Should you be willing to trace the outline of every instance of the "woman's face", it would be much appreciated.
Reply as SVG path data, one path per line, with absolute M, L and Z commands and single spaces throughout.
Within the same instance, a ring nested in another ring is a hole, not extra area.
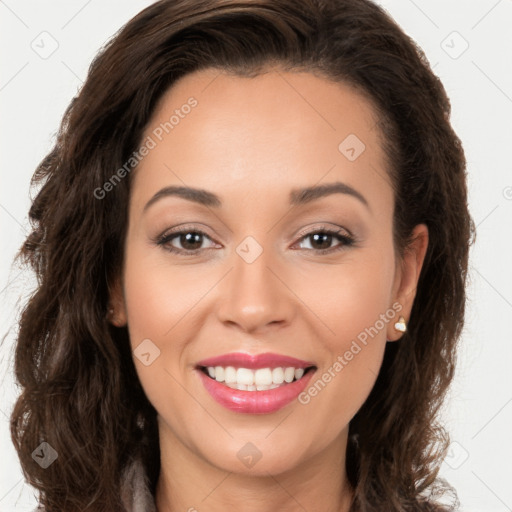
M 408 318 L 428 236 L 423 225 L 416 228 L 419 242 L 400 260 L 395 253 L 392 234 L 394 200 L 375 112 L 369 102 L 350 87 L 308 74 L 273 70 L 255 78 L 234 77 L 211 69 L 184 76 L 161 100 L 143 136 L 146 151 L 133 176 L 121 293 L 114 297 L 117 325 L 127 322 L 136 368 L 145 393 L 159 414 L 161 453 L 189 453 L 197 460 L 231 472 L 280 473 L 332 453 L 343 457 L 349 422 L 366 399 L 379 373 L 386 341 L 401 337 L 394 325 L 400 315 Z

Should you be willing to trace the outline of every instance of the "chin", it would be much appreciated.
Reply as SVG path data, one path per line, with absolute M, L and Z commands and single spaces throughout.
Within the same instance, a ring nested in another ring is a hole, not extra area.
M 212 465 L 225 471 L 237 474 L 258 477 L 267 477 L 271 475 L 278 475 L 297 468 L 307 459 L 307 454 L 303 450 L 305 444 L 303 436 L 290 436 L 288 433 L 286 443 L 281 439 L 272 439 L 272 435 L 266 430 L 264 434 L 256 433 L 253 437 L 244 435 L 243 439 L 236 438 L 225 444 L 218 443 L 214 449 L 210 445 L 203 453 L 203 457 Z M 311 440 L 306 444 L 311 445 Z

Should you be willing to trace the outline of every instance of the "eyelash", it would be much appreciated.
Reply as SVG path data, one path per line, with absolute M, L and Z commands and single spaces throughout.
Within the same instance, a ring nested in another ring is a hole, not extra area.
M 353 236 L 349 234 L 339 234 L 344 231 L 342 229 L 336 230 L 321 228 L 316 230 L 304 233 L 300 233 L 298 243 L 316 234 L 330 235 L 333 236 L 341 242 L 339 245 L 325 249 L 304 249 L 302 250 L 313 251 L 321 255 L 336 252 L 342 250 L 355 244 L 355 240 Z M 204 249 L 187 250 L 179 249 L 168 244 L 174 239 L 182 235 L 192 233 L 201 235 L 213 241 L 206 233 L 200 230 L 190 228 L 161 235 L 155 240 L 156 244 L 162 247 L 169 252 L 185 256 L 190 255 L 194 255 Z

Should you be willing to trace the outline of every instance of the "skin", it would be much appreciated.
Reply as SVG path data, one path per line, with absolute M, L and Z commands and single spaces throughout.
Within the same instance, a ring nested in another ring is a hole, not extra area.
M 272 352 L 314 362 L 318 369 L 312 383 L 349 350 L 354 339 L 396 303 L 402 306 L 400 313 L 408 320 L 428 241 L 427 227 L 415 226 L 415 240 L 401 257 L 396 253 L 392 238 L 393 198 L 375 110 L 366 98 L 350 87 L 310 74 L 271 69 L 256 78 L 239 78 L 214 69 L 186 75 L 168 91 L 157 106 L 144 138 L 193 96 L 199 102 L 142 161 L 134 173 L 123 272 L 112 293 L 114 325 L 128 325 L 133 350 L 147 338 L 161 351 L 149 366 L 134 358 L 141 384 L 158 413 L 161 467 L 156 496 L 158 512 L 241 510 L 253 512 L 310 510 L 347 511 L 353 496 L 344 471 L 348 424 L 370 393 L 380 368 L 386 343 L 398 340 L 402 334 L 394 328 L 397 313 L 306 406 L 296 401 L 271 414 L 241 414 L 225 409 L 209 396 L 194 369 L 200 359 L 237 351 L 253 354 Z M 341 181 L 364 195 L 367 205 L 352 195 L 337 193 L 292 208 L 288 202 L 291 189 Z M 160 190 L 171 185 L 197 187 L 217 194 L 223 206 L 207 207 L 176 196 L 163 197 L 144 210 L 145 204 Z M 154 240 L 184 222 L 189 232 L 199 229 L 208 235 L 191 246 L 178 236 L 166 246 L 200 249 L 191 255 L 173 254 Z M 335 237 L 323 244 L 303 235 L 322 232 L 324 228 L 352 233 L 356 242 L 346 246 Z M 249 265 L 235 250 L 247 236 L 252 236 L 264 251 Z M 365 143 L 365 150 L 352 162 L 337 148 L 350 133 Z M 263 456 L 252 468 L 246 467 L 236 455 L 250 441 Z M 318 251 L 325 247 L 342 247 L 326 255 Z

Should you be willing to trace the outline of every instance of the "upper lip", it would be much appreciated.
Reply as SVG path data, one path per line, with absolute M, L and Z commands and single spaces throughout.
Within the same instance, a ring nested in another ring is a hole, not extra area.
M 298 359 L 293 357 L 272 353 L 264 353 L 255 355 L 239 352 L 235 352 L 212 357 L 202 360 L 197 363 L 197 367 L 211 367 L 220 366 L 224 367 L 231 366 L 239 368 L 257 369 L 264 368 L 285 367 L 304 368 L 315 366 L 314 363 Z

